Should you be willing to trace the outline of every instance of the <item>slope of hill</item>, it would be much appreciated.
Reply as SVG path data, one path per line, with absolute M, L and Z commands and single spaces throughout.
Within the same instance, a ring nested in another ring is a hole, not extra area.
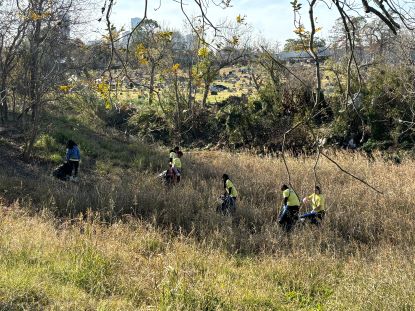
M 275 215 L 280 202 L 280 194 L 275 191 L 287 178 L 282 160 L 278 158 L 262 158 L 245 153 L 238 154 L 216 151 L 185 151 L 183 183 L 171 189 L 165 188 L 156 177 L 166 161 L 168 153 L 156 146 L 148 146 L 91 122 L 54 116 L 53 127 L 36 143 L 36 153 L 31 163 L 24 163 L 19 158 L 19 141 L 9 133 L 3 133 L 1 141 L 0 180 L 1 213 L 0 220 L 0 310 L 214 310 L 412 310 L 415 306 L 414 231 L 414 211 L 411 201 L 415 189 L 412 180 L 413 161 L 404 162 L 399 166 L 378 160 L 370 163 L 358 154 L 340 153 L 334 156 L 340 165 L 367 180 L 383 191 L 385 195 L 377 195 L 368 188 L 340 172 L 331 163 L 321 160 L 318 171 L 318 177 L 327 199 L 327 217 L 322 228 L 300 227 L 287 237 L 275 223 Z M 64 150 L 64 141 L 73 137 L 80 145 L 83 155 L 80 183 L 67 183 L 53 179 L 49 173 Z M 225 171 L 230 174 L 240 194 L 236 215 L 232 218 L 215 214 L 216 198 L 222 191 L 221 176 Z M 288 162 L 296 191 L 303 196 L 312 190 L 314 159 L 289 157 Z

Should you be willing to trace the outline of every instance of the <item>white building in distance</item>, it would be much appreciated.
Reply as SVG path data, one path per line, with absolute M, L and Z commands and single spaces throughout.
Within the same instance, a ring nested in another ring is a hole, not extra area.
M 138 17 L 133 17 L 135 18 L 131 18 L 131 31 L 140 23 L 142 19 Z

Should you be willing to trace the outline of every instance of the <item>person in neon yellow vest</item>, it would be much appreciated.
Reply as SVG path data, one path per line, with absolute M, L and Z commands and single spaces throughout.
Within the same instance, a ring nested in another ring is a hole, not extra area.
M 300 206 L 300 202 L 297 195 L 294 190 L 290 189 L 285 183 L 281 187 L 283 198 L 283 206 L 280 212 L 278 220 L 279 224 L 288 232 L 290 231 L 298 219 L 299 208 Z
M 321 193 L 321 189 L 318 185 L 317 187 L 316 185 L 314 193 L 308 196 L 303 199 L 303 203 L 308 204 L 306 203 L 310 202 L 312 209 L 312 211 L 308 213 L 304 214 L 300 216 L 300 219 L 308 220 L 313 224 L 319 225 L 317 224 L 319 224 L 321 220 L 323 220 L 325 213 L 325 198 L 323 194 Z
M 234 185 L 232 181 L 230 179 L 229 175 L 225 174 L 223 174 L 222 178 L 224 183 L 225 195 L 228 195 L 230 199 L 230 206 L 233 211 L 236 207 L 236 201 L 238 194 L 237 190 Z
M 170 150 L 169 155 L 169 163 L 172 164 L 175 157 L 176 158 L 177 156 L 178 151 L 179 153 L 180 148 L 176 146 L 174 149 Z
M 180 182 L 181 179 L 182 167 L 181 157 L 183 156 L 183 153 L 180 151 L 177 152 L 177 158 L 176 156 L 173 160 L 172 166 L 174 173 L 174 178 L 175 182 Z

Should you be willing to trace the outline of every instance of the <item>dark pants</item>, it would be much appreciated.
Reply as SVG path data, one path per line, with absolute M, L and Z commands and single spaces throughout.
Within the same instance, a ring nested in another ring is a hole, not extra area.
M 317 225 L 319 225 L 322 220 L 323 220 L 325 213 L 324 211 L 319 212 L 311 211 L 311 212 L 301 215 L 300 218 L 310 221 L 310 223 Z
M 177 183 L 180 182 L 181 178 L 181 174 L 182 170 L 177 168 L 173 167 L 174 176 L 175 180 Z
M 280 212 L 278 220 L 279 223 L 287 232 L 291 230 L 294 225 L 297 221 L 298 220 L 299 206 L 283 206 Z
M 68 162 L 71 166 L 71 172 L 70 170 L 71 174 L 70 174 L 72 177 L 72 172 L 74 172 L 73 176 L 76 177 L 78 173 L 79 163 L 79 161 L 73 161 L 69 160 Z
M 236 202 L 237 198 L 235 197 L 230 196 L 230 208 L 233 213 L 236 209 Z
M 226 196 L 225 196 L 221 205 L 222 206 L 218 206 L 217 212 L 220 212 L 225 215 L 231 215 L 235 212 L 236 208 L 236 197 Z
M 174 173 L 172 168 L 169 168 L 166 172 L 165 178 L 165 182 L 168 184 L 172 184 L 174 180 Z

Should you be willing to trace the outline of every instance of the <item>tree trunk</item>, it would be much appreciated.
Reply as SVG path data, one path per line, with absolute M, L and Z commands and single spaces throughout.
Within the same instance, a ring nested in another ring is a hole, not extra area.
M 193 81 L 192 68 L 190 65 L 188 75 L 188 109 L 192 111 L 193 111 L 193 102 L 192 93 Z
M 37 100 L 38 98 L 38 69 L 39 71 L 38 64 L 39 50 L 40 40 L 41 20 L 36 21 L 36 22 L 32 40 L 30 46 L 30 53 L 29 70 L 30 74 L 29 95 L 29 101 L 32 107 L 32 121 L 37 120 L 38 104 Z
M 210 83 L 205 82 L 203 97 L 202 102 L 202 108 L 206 108 L 206 104 L 208 95 L 209 93 Z
M 2 121 L 5 122 L 8 120 L 8 115 L 7 90 L 7 76 L 8 74 L 5 70 L 2 74 L 2 76 L 0 86 L 0 97 L 1 109 L 1 113 L 0 113 Z
M 252 72 L 251 71 L 251 76 L 252 80 L 254 83 L 255 88 L 257 92 L 259 92 L 261 87 L 259 80 L 258 81 L 259 76 L 257 76 Z
M 38 131 L 39 124 L 39 116 L 38 116 L 40 108 L 39 106 L 40 104 L 39 76 L 39 47 L 41 43 L 41 21 L 40 19 L 35 22 L 32 39 L 30 41 L 30 49 L 29 72 L 29 76 L 30 80 L 29 87 L 29 105 L 31 105 L 32 114 L 31 119 L 32 123 L 28 134 L 23 155 L 24 160 L 28 161 L 30 158 L 37 135 Z
M 12 106 L 13 118 L 14 122 L 16 119 L 16 93 L 15 95 L 16 91 L 14 87 L 12 90 L 12 100 L 13 106 Z
M 176 108 L 177 120 L 176 125 L 179 138 L 179 142 L 180 141 L 181 131 L 181 109 L 179 92 L 178 79 L 177 73 L 176 72 L 174 79 L 174 85 L 176 101 Z
M 152 64 L 151 68 L 150 77 L 149 94 L 149 105 L 151 105 L 153 101 L 154 88 L 155 70 L 155 65 Z
M 32 122 L 31 130 L 27 138 L 26 144 L 25 145 L 25 149 L 23 155 L 24 162 L 25 161 L 29 161 L 37 135 L 37 133 L 38 127 L 37 122 Z

